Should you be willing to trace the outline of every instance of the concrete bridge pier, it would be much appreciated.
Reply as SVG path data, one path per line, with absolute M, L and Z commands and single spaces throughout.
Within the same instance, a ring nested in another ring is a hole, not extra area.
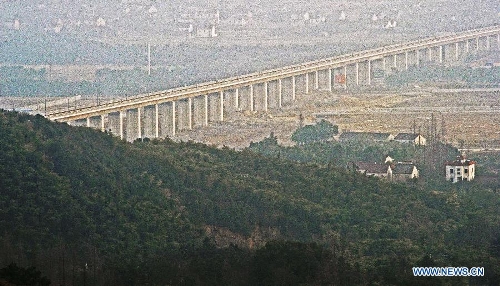
M 269 85 L 267 81 L 265 82 L 264 83 L 264 100 L 263 98 L 264 106 L 264 111 L 266 112 L 268 111 L 269 97 Z
M 304 74 L 305 80 L 305 94 L 308 94 L 309 92 L 309 72 L 307 72 Z
M 278 79 L 277 82 L 277 107 L 281 109 L 282 107 L 283 92 L 283 88 L 282 79 Z M 317 71 L 316 73 L 316 81 L 317 79 Z
M 330 67 L 327 71 L 327 88 L 329 92 L 332 92 L 332 70 Z
M 319 71 L 317 70 L 315 71 L 314 82 L 314 89 L 317 90 L 319 89 Z

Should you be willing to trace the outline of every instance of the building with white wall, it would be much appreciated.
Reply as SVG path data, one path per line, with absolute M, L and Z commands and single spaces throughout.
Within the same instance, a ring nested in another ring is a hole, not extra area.
M 464 155 L 457 157 L 456 161 L 446 162 L 445 166 L 446 176 L 446 180 L 455 183 L 461 181 L 470 181 L 474 179 L 475 175 L 475 161 L 465 159 Z

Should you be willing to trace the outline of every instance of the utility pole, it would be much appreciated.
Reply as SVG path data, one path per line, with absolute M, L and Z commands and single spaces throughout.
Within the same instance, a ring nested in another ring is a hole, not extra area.
M 150 41 L 148 41 L 147 49 L 148 51 L 148 76 L 152 75 L 151 74 L 151 48 Z

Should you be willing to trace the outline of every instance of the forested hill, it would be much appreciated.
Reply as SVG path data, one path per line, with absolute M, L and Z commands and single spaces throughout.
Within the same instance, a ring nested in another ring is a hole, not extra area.
M 419 263 L 444 266 L 485 266 L 487 277 L 477 281 L 494 284 L 500 273 L 500 219 L 499 194 L 489 190 L 464 190 L 450 187 L 449 192 L 420 189 L 407 185 L 391 184 L 333 167 L 296 163 L 275 158 L 266 158 L 247 151 L 239 152 L 192 143 L 175 143 L 169 140 L 126 143 L 110 135 L 86 128 L 50 122 L 42 117 L 1 111 L 0 119 L 0 268 L 12 262 L 26 266 L 34 265 L 55 282 L 76 285 L 91 281 L 95 284 L 141 284 L 272 285 L 274 281 L 317 284 L 420 284 L 411 276 L 411 267 Z M 465 277 L 452 280 L 436 280 L 432 282 L 454 281 L 459 284 L 469 281 Z M 278 240 L 264 247 L 265 241 Z M 304 266 L 311 271 L 302 274 Z

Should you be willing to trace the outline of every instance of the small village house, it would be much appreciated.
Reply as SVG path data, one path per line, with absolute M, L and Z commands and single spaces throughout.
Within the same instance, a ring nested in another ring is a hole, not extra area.
M 394 141 L 401 143 L 412 144 L 416 145 L 425 146 L 426 144 L 426 138 L 421 135 L 422 134 L 408 133 L 399 133 L 394 139 Z
M 392 177 L 392 170 L 390 166 L 386 164 L 375 163 L 361 162 L 356 162 L 352 164 L 354 165 L 353 166 L 356 171 L 366 175 L 366 176 L 370 176 L 382 178 L 386 178 L 391 179 Z
M 357 162 L 353 164 L 354 169 L 358 172 L 370 176 L 382 178 L 393 181 L 405 181 L 418 178 L 419 176 L 419 171 L 416 166 L 413 162 L 398 162 L 394 163 L 392 158 L 387 155 L 384 163 Z
M 405 181 L 413 179 L 417 179 L 419 176 L 419 171 L 415 165 L 413 163 L 409 162 L 398 162 L 398 163 L 391 165 L 392 173 L 392 179 L 395 181 Z
M 445 164 L 446 180 L 455 183 L 461 181 L 470 181 L 474 179 L 475 175 L 475 161 L 469 160 L 462 155 L 457 157 L 455 161 L 446 162 Z

